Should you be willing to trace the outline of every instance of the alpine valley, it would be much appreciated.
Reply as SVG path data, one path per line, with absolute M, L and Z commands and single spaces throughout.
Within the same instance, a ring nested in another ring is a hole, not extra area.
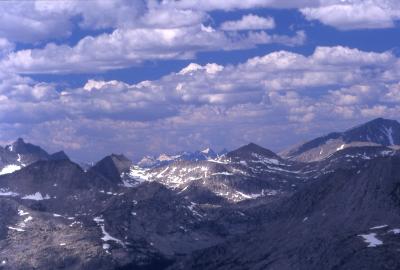
M 155 157 L 147 156 L 135 164 L 123 155 L 112 154 L 91 165 L 80 165 L 71 160 L 63 151 L 50 154 L 41 148 L 19 139 L 10 145 L 0 148 L 0 269 L 97 269 L 101 270 L 116 269 L 182 269 L 255 269 L 291 270 L 350 269 L 400 269 L 400 126 L 398 121 L 379 118 L 343 132 L 335 132 L 299 145 L 278 154 L 253 143 L 241 147 L 233 151 L 214 152 L 211 148 L 202 151 L 165 154 Z

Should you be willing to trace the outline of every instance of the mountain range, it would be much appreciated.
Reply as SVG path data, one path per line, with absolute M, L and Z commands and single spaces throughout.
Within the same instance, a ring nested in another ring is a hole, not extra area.
M 123 155 L 112 154 L 91 165 L 84 168 L 73 161 L 62 151 L 52 154 L 21 139 L 8 146 L 0 147 L 0 269 L 234 269 L 400 269 L 400 157 L 400 125 L 397 121 L 379 118 L 343 132 L 335 132 L 309 141 L 278 154 L 253 143 L 248 144 L 230 152 L 216 153 L 210 149 L 155 157 L 145 157 L 136 165 Z
M 201 150 L 193 151 L 195 152 L 184 151 L 172 154 L 168 154 L 164 153 L 159 155 L 158 157 L 152 156 L 145 156 L 139 161 L 137 165 L 143 168 L 153 168 L 172 163 L 176 161 L 201 161 L 205 160 L 214 159 L 229 152 L 225 149 L 217 153 L 209 147 L 205 149 L 200 151 Z

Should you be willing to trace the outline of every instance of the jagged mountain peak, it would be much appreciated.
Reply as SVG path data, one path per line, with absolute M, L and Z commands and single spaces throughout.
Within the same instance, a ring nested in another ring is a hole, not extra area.
M 154 156 L 150 156 L 148 155 L 149 156 L 145 156 L 136 164 L 140 167 L 145 168 L 149 168 L 155 166 L 157 164 L 157 160 Z
M 400 220 L 398 215 L 400 159 L 393 148 L 381 146 L 350 147 L 336 152 L 322 161 L 313 163 L 303 163 L 284 160 L 273 152 L 251 142 L 219 158 L 206 160 L 178 161 L 158 168 L 146 169 L 133 166 L 130 160 L 123 155 L 113 154 L 105 157 L 89 170 L 85 171 L 69 160 L 64 152 L 55 153 L 47 160 L 42 160 L 23 167 L 18 172 L 0 176 L 0 218 L 0 234 L 6 235 L 8 253 L 6 257 L 20 260 L 19 251 L 21 245 L 38 247 L 57 251 L 56 258 L 66 258 L 68 249 L 78 254 L 91 247 L 96 247 L 96 252 L 90 255 L 93 261 L 101 254 L 107 255 L 108 261 L 130 261 L 142 263 L 144 258 L 153 265 L 142 269 L 167 269 L 156 267 L 154 256 L 171 259 L 172 269 L 232 269 L 237 265 L 251 269 L 270 265 L 278 269 L 318 269 L 333 268 L 343 258 L 353 258 L 354 253 L 361 254 L 360 261 L 372 256 L 365 251 L 393 250 L 393 258 L 397 259 L 397 244 Z M 385 246 L 375 249 L 367 249 L 362 237 L 370 230 Z M 191 254 L 202 254 L 210 250 L 205 257 L 194 260 L 199 267 L 193 267 L 179 260 L 192 260 Z M 198 151 L 179 153 L 181 157 L 199 157 L 205 153 Z M 4 206 L 14 200 L 19 203 L 11 214 Z M 125 267 L 108 266 L 103 269 L 137 269 L 136 264 Z M 308 265 L 325 254 L 334 260 L 330 261 L 324 257 L 312 268 Z M 348 253 L 337 255 L 338 246 Z M 316 257 L 301 259 L 306 252 Z M 385 260 L 378 252 L 373 259 Z M 61 268 L 72 268 L 62 260 Z M 43 258 L 42 254 L 33 253 L 34 258 Z M 299 256 L 293 256 L 293 250 L 300 250 Z M 312 250 L 301 250 L 311 244 Z M 338 139 L 345 135 L 338 133 Z M 42 245 L 44 239 L 51 239 Z M 290 254 L 281 258 L 281 254 Z
M 9 145 L 6 146 L 6 149 L 12 152 L 16 152 L 18 148 L 24 148 L 26 144 L 23 138 L 19 137 L 18 139 Z
M 206 148 L 200 151 L 202 153 L 206 155 L 211 155 L 215 156 L 216 154 L 216 152 L 212 149 L 209 147 Z
M 10 173 L 23 167 L 33 163 L 40 160 L 47 160 L 51 157 L 47 152 L 40 147 L 30 143 L 26 143 L 22 138 L 18 138 L 16 141 L 9 145 L 4 148 L 0 148 L 0 174 Z
M 86 174 L 79 165 L 67 159 L 60 159 L 56 160 L 41 160 L 22 168 L 14 173 L 6 174 L 1 176 L 0 192 L 1 194 L 1 190 L 9 190 L 23 199 L 30 199 L 34 201 L 38 201 L 70 196 L 70 192 L 83 189 L 87 190 L 91 187 L 102 188 L 109 185 L 110 181 L 106 181 L 101 177 L 91 174 Z
M 10 145 L 6 146 L 6 149 L 11 152 L 19 154 L 33 154 L 42 157 L 48 157 L 48 153 L 40 147 L 36 145 L 30 143 L 26 143 L 23 138 L 18 138 L 15 142 Z
M 145 156 L 136 164 L 139 166 L 145 168 L 150 168 L 163 166 L 172 163 L 176 161 L 201 161 L 218 158 L 218 154 L 212 149 L 208 147 L 208 148 L 202 150 L 198 150 L 193 152 L 188 151 L 184 151 L 172 154 L 162 153 L 158 157 L 150 156 Z
M 157 157 L 157 160 L 161 162 L 166 161 L 170 161 L 174 160 L 178 158 L 184 154 L 186 153 L 180 154 L 171 155 L 169 154 L 163 153 L 161 154 Z

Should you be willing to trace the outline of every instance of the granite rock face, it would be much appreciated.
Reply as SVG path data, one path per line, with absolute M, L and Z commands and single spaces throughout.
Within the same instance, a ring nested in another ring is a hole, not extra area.
M 398 213 L 400 194 L 400 157 L 383 157 L 372 160 L 366 160 L 360 168 L 339 169 L 311 183 L 282 202 L 277 206 L 264 206 L 258 210 L 263 220 L 262 225 L 253 231 L 213 247 L 199 251 L 173 265 L 168 269 L 399 269 L 400 261 L 397 254 L 400 244 L 399 238 L 400 218 Z

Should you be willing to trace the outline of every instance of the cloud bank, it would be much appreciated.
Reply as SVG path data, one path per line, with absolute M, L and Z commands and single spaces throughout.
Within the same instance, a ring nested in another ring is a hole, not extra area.
M 309 57 L 286 51 L 280 51 L 252 58 L 241 64 L 224 66 L 212 63 L 203 66 L 193 63 L 178 72 L 167 75 L 158 80 L 129 84 L 119 81 L 109 81 L 89 80 L 83 87 L 60 91 L 53 85 L 34 81 L 26 77 L 16 76 L 5 78 L 0 86 L 0 119 L 3 128 L 13 125 L 13 133 L 21 126 L 21 133 L 28 126 L 33 130 L 26 133 L 30 137 L 49 141 L 74 151 L 89 151 L 101 140 L 105 148 L 118 145 L 118 141 L 130 141 L 134 146 L 131 151 L 144 152 L 190 148 L 194 145 L 221 145 L 231 147 L 251 139 L 269 146 L 273 141 L 282 145 L 282 126 L 291 126 L 293 132 L 304 133 L 304 128 L 323 121 L 334 121 L 339 118 L 348 120 L 381 116 L 395 117 L 400 111 L 398 91 L 399 85 L 400 60 L 389 52 L 377 53 L 337 46 L 333 47 L 318 47 Z M 321 95 L 313 94 L 320 89 L 328 89 Z M 145 137 L 147 145 L 141 144 Z M 274 130 L 270 130 L 274 125 L 279 126 Z M 79 138 L 75 143 L 72 138 Z
M 138 157 L 145 153 L 158 153 L 164 151 L 190 150 L 207 146 L 232 148 L 250 141 L 278 150 L 282 147 L 313 136 L 310 130 L 317 130 L 316 135 L 378 116 L 397 118 L 400 106 L 400 61 L 393 51 L 374 52 L 343 46 L 320 46 L 317 40 L 309 41 L 305 26 L 324 30 L 324 25 L 343 31 L 396 28 L 400 15 L 400 2 L 393 0 L 301 0 L 297 1 L 275 0 L 224 1 L 166 0 L 62 1 L 0 1 L 0 142 L 4 143 L 21 136 L 54 150 L 65 149 L 76 158 L 95 159 L 110 152 L 124 152 L 131 156 Z M 121 79 L 99 80 L 99 74 L 109 74 L 150 62 L 168 64 L 171 60 L 193 62 L 182 69 L 134 84 Z M 203 60 L 204 55 L 221 52 L 246 55 L 245 60 L 224 64 L 218 61 Z M 85 74 L 86 82 L 77 86 L 72 82 L 61 83 L 47 79 L 36 79 L 38 74 L 45 78 L 48 74 L 68 76 Z M 281 26 L 281 19 L 268 14 L 273 10 L 297 10 L 294 25 Z M 219 14 L 237 13 L 236 19 L 215 18 Z M 306 45 L 311 49 L 309 54 L 300 53 Z

